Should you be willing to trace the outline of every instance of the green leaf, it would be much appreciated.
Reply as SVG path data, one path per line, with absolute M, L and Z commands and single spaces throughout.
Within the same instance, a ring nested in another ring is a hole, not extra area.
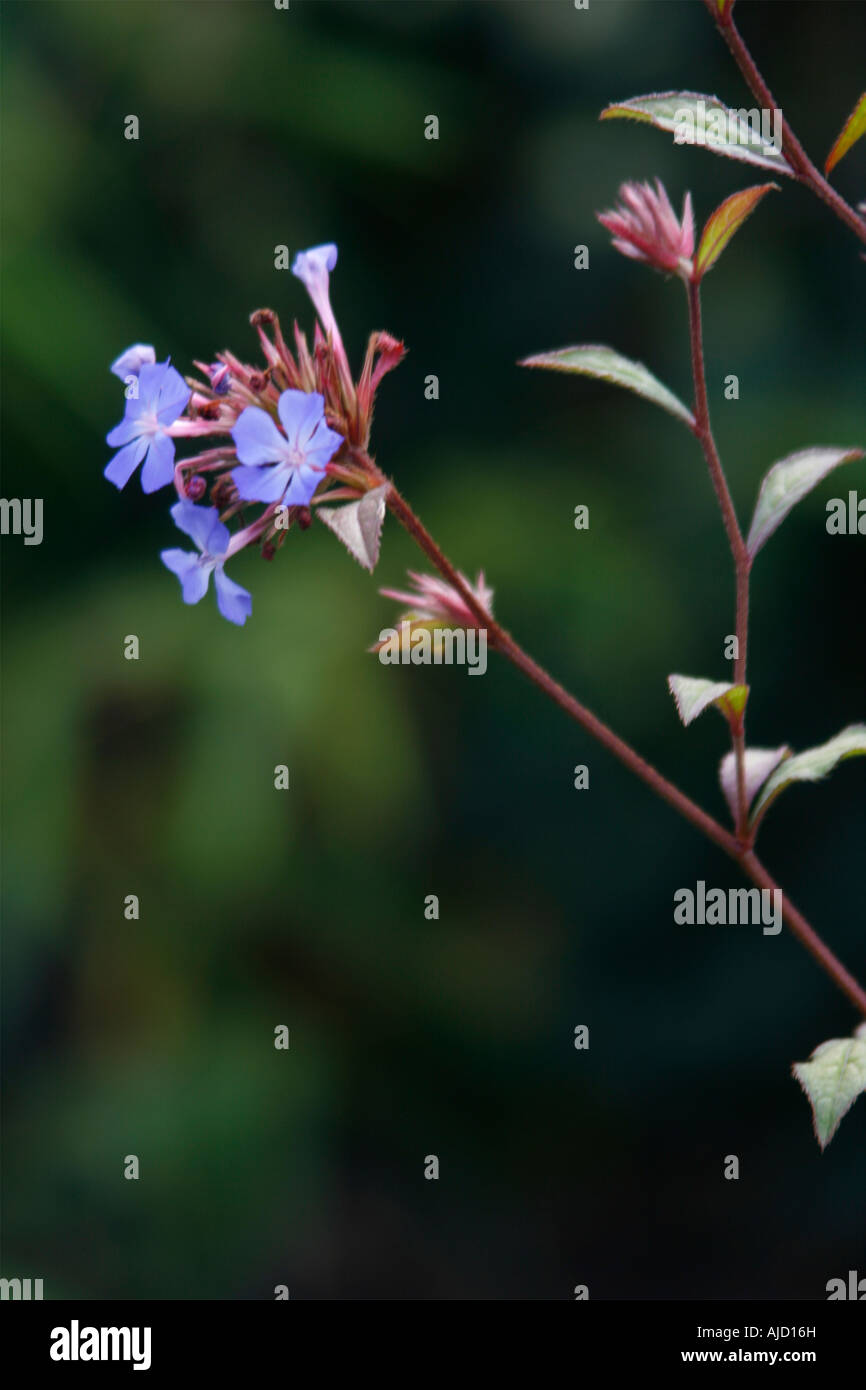
M 609 106 L 602 111 L 600 119 L 623 117 L 646 122 L 675 135 L 675 143 L 701 145 L 716 153 L 793 177 L 794 171 L 772 141 L 765 139 L 755 118 L 761 116 L 757 109 L 753 110 L 751 122 L 746 109 L 731 110 L 715 97 L 696 93 L 671 91 L 636 97 Z
M 840 761 L 853 756 L 866 755 L 866 725 L 856 724 L 847 727 L 824 745 L 797 754 L 783 761 L 767 779 L 755 803 L 751 819 L 753 825 L 757 823 L 775 797 L 793 782 L 814 782 L 820 780 L 831 772 Z
M 673 674 L 668 677 L 668 686 L 675 700 L 678 712 L 684 725 L 688 726 L 711 704 L 715 704 L 730 722 L 742 713 L 748 697 L 748 686 L 721 682 L 714 682 L 701 678 L 694 678 Z
M 710 216 L 704 228 L 695 260 L 695 270 L 697 278 L 701 278 L 714 264 L 736 232 L 766 193 L 774 189 L 778 191 L 778 185 L 773 182 L 750 187 L 732 195 L 723 201 Z
M 862 1025 L 853 1038 L 831 1039 L 815 1048 L 808 1062 L 794 1063 L 792 1073 L 803 1089 L 812 1107 L 815 1135 L 823 1151 L 834 1135 L 842 1119 L 859 1095 L 866 1091 L 866 1042 Z
M 863 452 L 858 448 L 823 446 L 799 451 L 774 464 L 768 471 L 762 482 L 747 540 L 747 548 L 752 559 L 799 500 L 808 494 L 823 478 L 840 465 L 863 457 Z
M 582 345 L 536 355 L 522 360 L 518 365 L 575 373 L 607 381 L 630 390 L 659 405 L 691 427 L 695 424 L 694 417 L 685 405 L 654 377 L 652 373 L 642 364 L 626 358 L 609 347 L 600 345 Z
M 829 152 L 824 168 L 825 176 L 829 173 L 854 144 L 866 133 L 866 93 L 863 92 Z
M 381 534 L 386 505 L 386 496 L 389 484 L 385 483 L 367 493 L 360 499 L 337 508 L 321 506 L 317 508 L 317 515 L 342 542 L 353 557 L 366 569 L 372 572 L 379 558 Z
M 791 750 L 786 744 L 776 749 L 747 748 L 744 753 L 744 779 L 746 806 L 750 805 L 756 793 L 783 759 L 790 755 Z M 719 771 L 719 779 L 722 790 L 733 817 L 737 819 L 738 809 L 738 790 L 736 756 L 731 750 L 721 760 Z

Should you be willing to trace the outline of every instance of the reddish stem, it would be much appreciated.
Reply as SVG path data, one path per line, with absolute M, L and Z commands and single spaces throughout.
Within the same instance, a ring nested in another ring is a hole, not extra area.
M 695 396 L 693 432 L 700 442 L 719 503 L 734 563 L 736 583 L 736 629 L 737 653 L 734 664 L 734 684 L 746 683 L 751 558 L 742 535 L 722 464 L 715 443 L 710 423 L 703 351 L 700 288 L 698 282 L 690 281 L 686 284 L 689 308 L 690 346 Z M 737 799 L 736 831 L 738 839 L 745 845 L 752 843 L 748 826 L 748 807 L 745 782 L 745 725 L 742 713 L 732 728 L 732 743 L 736 765 Z
M 751 850 L 672 784 L 535 662 L 481 604 L 472 590 L 441 550 L 394 484 L 389 484 L 388 507 L 442 575 L 459 593 L 480 626 L 487 631 L 490 644 L 502 653 L 542 691 L 664 800 L 741 866 L 743 871 L 757 886 L 774 891 L 778 886 Z M 866 1014 L 866 992 L 783 893 L 782 913 L 793 935 L 806 947 L 864 1018 Z M 379 483 L 388 481 L 370 461 L 370 471 Z
M 855 234 L 862 242 L 866 243 L 866 222 L 833 188 L 811 161 L 782 113 L 782 151 L 794 171 L 795 178 L 820 198 Z M 769 110 L 780 110 L 736 26 L 730 8 L 725 15 L 720 14 L 715 0 L 703 0 L 731 53 L 747 85 L 762 108 Z

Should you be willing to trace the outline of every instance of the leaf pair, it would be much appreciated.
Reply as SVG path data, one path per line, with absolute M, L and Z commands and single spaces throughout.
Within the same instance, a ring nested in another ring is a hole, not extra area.
M 866 754 L 866 725 L 856 724 L 847 727 L 825 744 L 792 756 L 787 744 L 775 749 L 748 748 L 744 755 L 744 780 L 747 806 L 752 806 L 750 824 L 756 828 L 771 803 L 781 791 L 796 782 L 813 782 L 823 779 L 845 758 Z M 738 723 L 748 698 L 748 686 L 673 674 L 668 677 L 668 685 L 683 723 L 687 726 L 713 704 L 717 707 L 733 728 Z M 734 753 L 730 752 L 722 760 L 719 771 L 720 783 L 727 802 L 736 820 L 738 809 L 737 767 Z
M 746 543 L 750 558 L 754 557 L 796 504 L 833 470 L 843 464 L 863 457 L 863 451 L 856 447 L 817 446 L 791 454 L 772 466 L 763 479 Z M 617 384 L 655 403 L 692 428 L 696 425 L 692 412 L 642 364 L 626 358 L 610 347 L 599 345 L 581 345 L 533 356 L 524 360 L 521 365 L 575 373 Z

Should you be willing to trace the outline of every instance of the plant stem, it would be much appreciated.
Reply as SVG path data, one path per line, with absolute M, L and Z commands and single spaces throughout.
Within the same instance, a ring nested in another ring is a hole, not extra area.
M 820 964 L 859 1011 L 866 1016 L 866 992 L 822 940 L 804 917 L 783 893 L 783 916 L 792 933 Z M 752 851 L 746 851 L 739 859 L 742 868 L 760 888 L 782 891 Z
M 735 620 L 737 652 L 734 664 L 734 684 L 746 684 L 751 559 L 741 532 L 725 475 L 711 429 L 707 395 L 702 333 L 700 285 L 689 280 L 686 284 L 689 310 L 690 344 L 695 397 L 693 431 L 701 445 L 720 507 L 735 568 L 736 588 L 736 616 Z M 736 766 L 737 798 L 736 829 L 738 840 L 749 845 L 748 806 L 745 783 L 745 721 L 741 712 L 732 728 L 732 742 Z
M 770 891 L 781 890 L 751 850 L 663 776 L 543 669 L 490 614 L 445 555 L 396 487 L 391 481 L 387 498 L 389 508 L 444 578 L 457 590 L 480 626 L 487 631 L 490 644 L 504 655 L 544 693 L 665 801 L 734 860 L 757 886 Z M 862 1016 L 866 1019 L 866 992 L 783 893 L 782 914 L 792 933 L 810 952 Z M 390 481 L 370 462 L 371 471 L 378 483 Z
M 866 222 L 836 191 L 812 163 L 784 116 L 782 114 L 782 151 L 794 171 L 796 179 L 807 187 L 831 208 L 838 218 L 849 227 L 862 242 L 866 243 Z M 780 110 L 736 26 L 730 10 L 724 16 L 720 14 L 715 0 L 703 0 L 731 53 L 748 87 L 763 109 Z

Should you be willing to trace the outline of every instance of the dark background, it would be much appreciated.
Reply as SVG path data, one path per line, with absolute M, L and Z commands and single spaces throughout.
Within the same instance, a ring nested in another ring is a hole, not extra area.
M 565 1300 L 583 1282 L 594 1299 L 824 1299 L 826 1281 L 863 1266 L 863 1102 L 821 1156 L 789 1064 L 857 1023 L 851 1007 L 788 934 L 672 924 L 676 888 L 738 883 L 734 867 L 503 663 L 472 680 L 461 669 L 385 668 L 365 652 L 396 609 L 376 592 L 421 559 L 391 520 L 375 577 L 357 568 L 323 527 L 295 534 L 271 567 L 247 552 L 231 572 L 254 593 L 254 618 L 240 631 L 219 618 L 213 599 L 187 609 L 157 553 L 176 542 L 166 494 L 118 493 L 101 477 L 121 390 L 107 364 L 132 341 L 151 342 L 182 371 L 223 346 L 256 361 L 248 314 L 263 304 L 313 323 L 301 284 L 274 268 L 273 247 L 339 243 L 332 294 L 353 364 L 374 327 L 402 336 L 412 352 L 381 390 L 373 446 L 452 558 L 469 574 L 484 566 L 501 620 L 586 702 L 712 813 L 726 815 L 715 777 L 726 729 L 714 712 L 684 731 L 664 685 L 671 670 L 722 679 L 734 594 L 723 530 L 698 446 L 673 418 L 610 387 L 518 369 L 516 358 L 573 342 L 607 342 L 647 363 L 678 395 L 690 399 L 685 306 L 680 286 L 617 256 L 595 218 L 625 178 L 663 177 L 677 207 L 690 187 L 699 225 L 726 194 L 766 176 L 632 123 L 596 120 L 609 100 L 684 87 L 753 104 L 699 0 L 476 2 L 328 3 L 186 0 L 3 0 L 4 495 L 45 498 L 44 544 L 4 538 L 5 1276 L 44 1277 L 47 1298 L 269 1299 L 280 1282 L 298 1299 Z M 806 192 L 789 183 L 762 204 L 704 284 L 711 410 L 742 520 L 773 460 L 808 444 L 863 444 L 863 267 L 854 237 Z M 749 735 L 757 746 L 821 743 L 863 712 L 862 540 L 825 534 L 825 500 L 865 484 L 855 463 L 800 504 L 754 567 Z M 789 791 L 766 819 L 761 856 L 847 964 L 864 976 L 862 766 L 849 761 L 825 785 Z M 866 11 L 860 3 L 739 3 L 738 22 L 799 136 L 819 164 L 861 89 Z M 866 194 L 864 141 L 833 175 L 851 202 Z M 291 766 L 291 791 L 273 790 L 274 764 Z M 125 894 L 140 894 L 141 921 L 123 920 Z M 590 791 L 573 790 L 573 766 L 590 765 Z M 741 1180 L 723 1181 L 725 1155 L 740 1156 Z M 575 244 L 590 246 L 590 271 L 573 270 Z M 721 397 L 728 372 L 740 375 L 740 401 Z M 141 660 L 122 659 L 127 633 L 140 636 Z M 292 1029 L 288 1054 L 271 1044 L 278 1023 Z M 576 504 L 590 506 L 590 531 L 573 530 Z M 127 1153 L 142 1162 L 137 1184 L 121 1176 Z M 440 921 L 424 920 L 426 894 L 440 895 Z M 439 1155 L 440 1181 L 423 1180 L 426 1154 Z M 127 114 L 140 116 L 140 141 L 122 138 Z M 427 114 L 440 116 L 439 142 L 422 138 Z M 429 372 L 440 375 L 440 401 L 423 399 Z M 579 1023 L 590 1025 L 590 1051 L 572 1047 Z

